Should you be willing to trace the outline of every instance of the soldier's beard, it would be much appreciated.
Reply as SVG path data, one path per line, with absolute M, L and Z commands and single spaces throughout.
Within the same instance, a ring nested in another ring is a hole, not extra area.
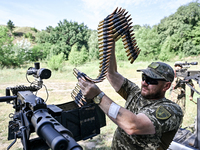
M 149 99 L 156 99 L 154 100 L 158 99 L 163 98 L 163 95 L 162 95 L 160 90 L 156 90 L 158 91 L 154 91 L 152 92 L 150 91 L 146 92 L 142 92 L 141 90 L 141 94 L 144 98 Z

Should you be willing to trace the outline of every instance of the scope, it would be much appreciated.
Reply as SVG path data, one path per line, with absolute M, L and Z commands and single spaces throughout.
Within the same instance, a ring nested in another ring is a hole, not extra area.
M 178 65 L 182 66 L 187 65 L 198 65 L 198 62 L 192 62 L 188 63 L 187 61 L 183 63 L 184 62 L 178 62 L 180 61 L 176 62 L 175 61 L 175 66 Z
M 27 70 L 27 74 L 29 75 L 33 75 L 34 77 L 43 79 L 47 79 L 51 77 L 51 71 L 48 69 L 44 68 L 40 68 L 40 63 L 34 63 L 35 67 L 36 68 L 31 67 Z

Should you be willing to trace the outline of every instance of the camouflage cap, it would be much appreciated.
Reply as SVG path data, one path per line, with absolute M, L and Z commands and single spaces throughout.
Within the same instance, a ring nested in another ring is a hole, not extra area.
M 136 70 L 140 72 L 140 71 L 147 75 L 148 76 L 154 79 L 165 79 L 166 81 L 173 82 L 174 78 L 174 71 L 171 66 L 165 63 L 161 62 L 152 62 L 148 67 L 147 69 L 144 69 Z

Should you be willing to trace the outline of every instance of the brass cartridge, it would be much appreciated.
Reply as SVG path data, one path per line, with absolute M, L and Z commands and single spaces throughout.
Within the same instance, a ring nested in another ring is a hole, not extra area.
M 111 34 L 106 34 L 108 35 L 103 35 L 103 36 L 98 38 L 98 41 L 101 41 L 105 39 L 112 38 L 114 36 Z
M 108 62 L 107 64 L 103 65 L 100 69 L 99 67 L 99 72 L 101 72 L 107 70 L 109 66 Z
M 105 51 L 101 53 L 100 52 L 99 57 L 105 56 L 106 57 L 111 55 L 111 52 L 110 52 Z
M 114 16 L 114 14 L 111 14 L 106 17 L 106 18 L 99 22 L 99 24 L 103 22 L 108 20 Z
M 125 9 L 122 9 L 121 13 L 120 11 L 119 14 L 123 15 L 123 14 L 125 11 Z
M 125 34 L 121 37 L 124 39 L 133 37 L 135 33 L 131 33 L 131 35 L 129 32 L 125 32 L 127 33 L 123 33 Z
M 109 63 L 110 59 L 104 59 L 99 62 L 100 66 L 106 64 L 104 63 Z
M 99 64 L 100 64 L 99 68 L 100 67 L 110 62 L 110 59 L 102 59 Z
M 127 20 L 123 19 L 118 18 L 119 21 L 117 21 L 113 24 L 113 28 L 116 28 L 122 24 L 126 22 L 126 21 Z M 113 23 L 115 21 L 114 19 Z
M 101 64 L 100 64 L 99 68 L 102 68 L 104 66 L 109 66 L 109 60 L 108 62 L 106 61 L 104 62 Z
M 125 44 L 124 47 L 126 50 L 128 47 L 132 47 L 137 44 L 136 41 L 137 40 L 134 40 L 130 42 Z
M 105 56 L 110 56 L 111 54 L 111 52 L 107 52 L 99 54 L 100 57 Z
M 114 40 L 112 39 L 114 38 L 107 38 L 103 39 L 103 40 L 98 42 L 99 46 L 100 45 L 104 43 L 108 43 Z
M 130 42 L 134 40 L 136 38 L 134 36 L 130 37 L 132 36 L 126 36 L 123 38 L 122 36 L 122 41 L 125 42 Z
M 108 28 L 104 28 L 100 30 L 99 29 L 98 34 L 99 34 L 103 32 L 107 32 L 109 34 L 113 32 Z
M 125 19 L 127 18 L 120 16 L 119 17 L 114 19 L 111 21 L 107 23 L 104 22 L 100 24 L 99 23 L 98 30 L 104 29 L 102 28 L 106 28 L 113 25 L 115 26 L 117 26 L 117 22 L 119 25 L 120 23 L 120 22 L 123 18 L 123 22 L 127 20 Z M 115 25 L 115 24 L 116 24 L 116 25 Z
M 109 49 L 105 51 L 99 53 L 99 56 L 101 56 L 105 54 L 111 53 L 112 49 Z
M 118 11 L 118 7 L 111 13 L 114 14 Z
M 99 58 L 100 60 L 105 59 L 110 59 L 111 56 L 110 55 L 108 56 L 103 56 L 105 55 L 102 56 Z
M 100 49 L 104 47 L 105 47 L 109 46 L 113 44 L 113 42 L 107 42 L 109 43 L 104 43 L 98 46 L 99 48 Z
M 120 35 L 115 38 L 115 42 L 118 41 L 121 37 L 121 35 Z
M 136 60 L 141 50 L 139 50 L 137 54 L 137 55 L 134 56 L 132 61 L 129 63 L 131 63 L 135 62 L 133 61 Z
M 136 43 L 136 39 L 135 41 L 134 38 L 128 41 L 124 41 L 123 43 L 125 47 L 127 45 L 131 45 L 135 43 Z
M 112 31 L 106 31 L 104 32 L 100 32 L 102 33 L 98 34 L 98 40 L 102 40 L 100 39 L 103 38 L 107 36 L 111 38 L 112 37 L 113 37 Z
M 78 74 L 77 76 L 76 72 L 73 72 L 74 75 L 77 79 Z
M 128 11 L 123 15 L 126 16 L 128 12 Z
M 116 30 L 116 31 L 113 36 L 113 38 L 115 38 L 122 33 L 127 30 L 128 25 L 124 26 L 123 28 L 119 28 L 119 30 Z
M 108 47 L 104 47 L 100 49 L 99 48 L 99 52 L 106 51 L 112 48 L 112 46 L 106 46 Z
M 112 18 L 109 18 L 108 20 L 103 20 L 103 21 L 99 22 L 99 27 L 104 24 L 107 24 L 113 20 L 114 20 L 113 16 Z M 114 15 L 113 15 L 114 16 Z
M 128 52 L 127 50 L 127 56 L 131 55 L 130 49 Z
M 74 94 L 73 96 L 71 92 L 71 96 L 72 98 L 79 107 L 81 107 L 81 106 L 77 100 L 75 96 L 74 98 Z
M 80 95 L 77 94 L 76 96 L 74 93 L 71 93 L 71 96 L 75 98 L 76 100 L 77 98 L 78 103 L 81 103 L 79 104 L 84 105 L 81 100 L 82 96 L 81 98 Z

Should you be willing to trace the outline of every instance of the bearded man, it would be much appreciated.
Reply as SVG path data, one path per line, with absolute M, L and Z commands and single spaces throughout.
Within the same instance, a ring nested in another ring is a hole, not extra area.
M 115 150 L 157 150 L 155 149 L 163 150 L 167 149 L 169 146 L 182 121 L 183 115 L 181 108 L 175 103 L 165 98 L 165 93 L 170 87 L 174 79 L 174 72 L 172 68 L 168 64 L 161 62 L 152 62 L 146 69 L 136 70 L 142 73 L 141 90 L 137 85 L 121 75 L 117 70 L 117 65 L 115 56 L 115 52 L 113 52 L 111 56 L 111 60 L 106 77 L 110 83 L 117 93 L 121 95 L 126 101 L 124 107 L 120 106 L 115 103 L 113 99 L 108 97 L 96 84 L 87 80 L 83 77 L 79 77 L 79 84 L 81 88 L 82 92 L 85 97 L 89 99 L 93 99 L 110 119 L 118 126 L 115 132 L 112 143 L 112 149 Z M 114 47 L 113 51 L 115 51 Z

